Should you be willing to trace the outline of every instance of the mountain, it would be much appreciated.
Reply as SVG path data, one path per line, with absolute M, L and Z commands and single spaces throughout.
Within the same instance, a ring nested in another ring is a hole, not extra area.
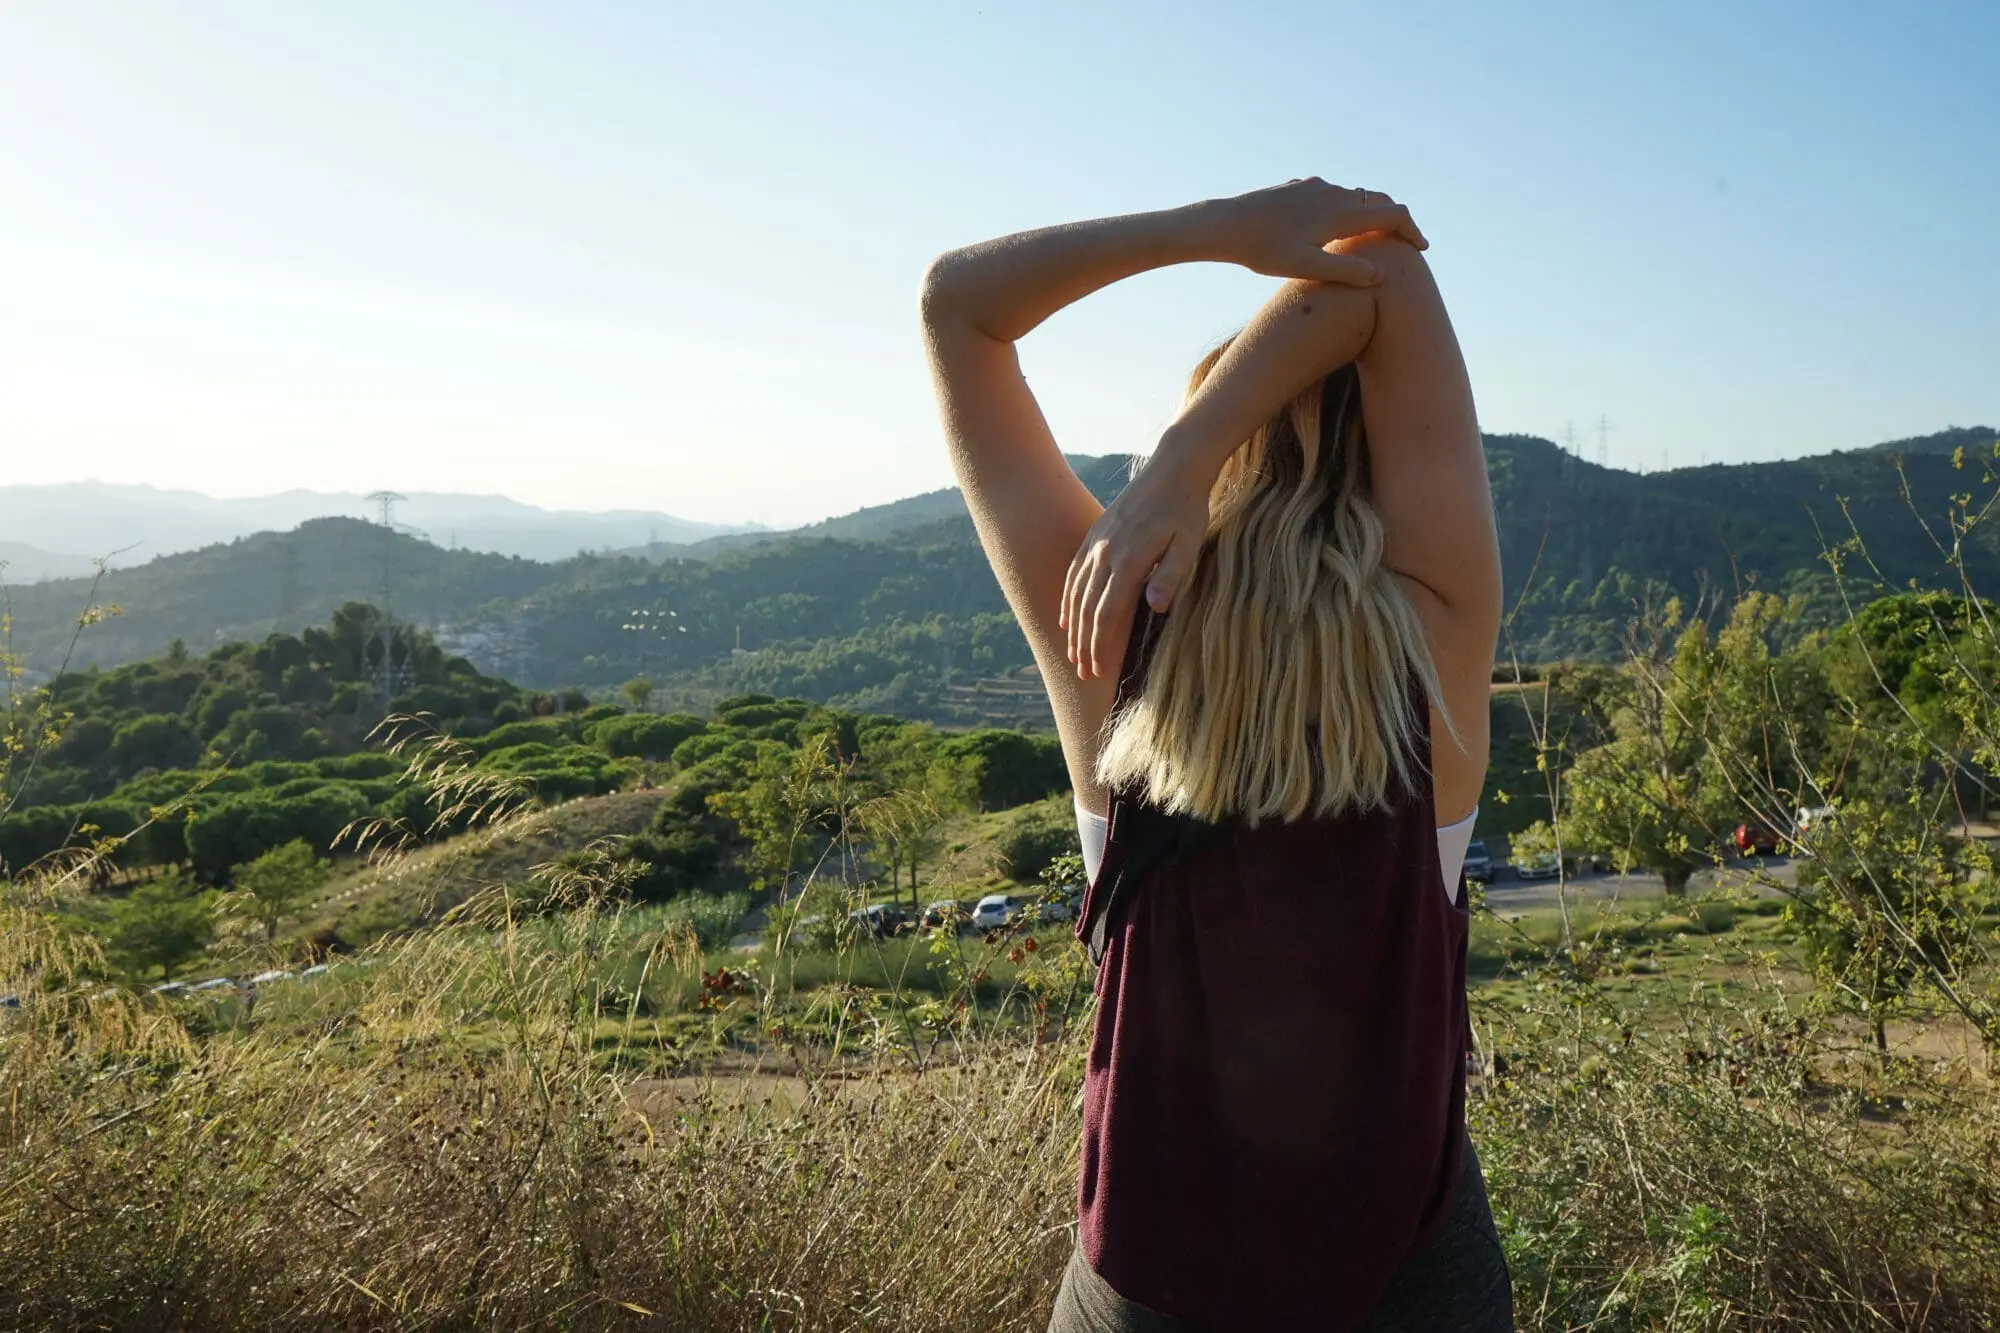
M 324 623 L 348 600 L 385 604 L 399 616 L 427 624 L 495 601 L 516 603 L 542 587 L 573 577 L 596 562 L 594 557 L 554 564 L 473 551 L 450 551 L 403 533 L 352 518 L 317 518 L 284 533 L 265 532 L 89 577 L 53 579 L 11 588 L 14 646 L 36 675 L 51 671 L 65 659 L 78 616 L 93 606 L 118 610 L 93 622 L 76 641 L 74 663 L 110 665 L 152 657 L 178 638 L 199 653 L 227 639 L 258 641 L 269 633 Z
M 177 636 L 195 648 L 325 621 L 343 601 L 372 601 L 431 629 L 444 649 L 534 689 L 573 685 L 605 691 L 641 673 L 654 679 L 662 706 L 699 705 L 722 694 L 754 689 L 949 721 L 984 716 L 1021 690 L 1019 674 L 1031 661 L 954 491 L 935 491 L 792 532 L 711 537 L 651 560 L 630 553 L 542 562 L 457 550 L 355 519 L 324 519 L 107 574 L 93 600 L 119 603 L 124 614 L 88 628 L 78 645 L 79 661 L 109 663 L 151 656 Z M 1516 649 L 1526 660 L 1614 656 L 1635 609 L 1673 594 L 1691 607 L 1750 585 L 1801 596 L 1826 619 L 1839 612 L 1823 552 L 1859 532 L 1879 575 L 1850 554 L 1845 567 L 1861 597 L 1877 586 L 1945 582 L 1948 570 L 1932 535 L 1947 532 L 1953 495 L 1991 492 L 1979 462 L 1980 447 L 2000 434 L 1982 426 L 1866 449 L 1773 463 L 1721 464 L 1643 475 L 1595 466 L 1536 436 L 1489 436 L 1485 440 Z M 59 662 L 79 610 L 93 599 L 88 580 L 60 580 L 15 589 L 16 639 L 41 674 Z M 1962 565 L 1975 586 L 2000 591 L 2000 541 L 1978 525 L 1963 540 Z M 1132 460 L 1115 456 L 1071 460 L 1102 500 L 1122 487 Z
M 1970 452 L 1993 442 L 1995 431 L 1988 427 L 1954 428 L 1926 436 L 1890 441 L 1867 447 L 1859 452 L 1897 455 L 1920 454 L 1938 454 L 1949 455 L 1960 448 Z
M 0 581 L 10 584 L 81 575 L 91 572 L 92 563 L 89 558 L 72 554 L 52 552 L 18 541 L 0 540 Z
M 791 530 L 731 533 L 688 544 L 654 543 L 618 552 L 654 560 L 681 557 L 702 557 L 783 539 L 821 537 L 861 540 L 876 539 L 969 517 L 965 501 L 957 488 L 945 488 L 874 506 Z M 1091 456 L 1066 454 L 1066 459 L 1084 484 L 1103 501 L 1116 494 L 1129 476 L 1133 458 L 1128 455 Z
M 222 499 L 190 491 L 88 482 L 67 484 L 0 486 L 0 536 L 9 541 L 100 555 L 120 554 L 112 563 L 121 567 L 267 530 L 284 530 L 321 516 L 378 517 L 380 505 L 361 493 L 294 490 L 256 498 Z M 395 501 L 394 519 L 441 545 L 546 561 L 654 541 L 687 543 L 741 529 L 729 525 L 698 523 L 651 511 L 582 512 L 545 509 L 496 495 L 414 492 Z M 14 568 L 14 581 L 34 577 Z

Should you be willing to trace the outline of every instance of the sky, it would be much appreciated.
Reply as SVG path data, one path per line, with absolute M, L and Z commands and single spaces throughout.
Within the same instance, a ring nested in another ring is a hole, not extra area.
M 1465 349 L 1485 430 L 1542 434 L 1629 469 L 1790 457 L 2000 420 L 2000 97 L 1991 86 L 2000 4 L 1888 3 L 1025 3 L 382 3 L 300 5 L 9 0 L 0 7 L 0 484 L 106 480 L 247 496 L 293 488 L 491 491 L 555 509 L 656 509 L 694 520 L 790 525 L 950 484 L 913 313 L 923 267 L 940 250 L 1026 227 L 1224 196 L 1306 174 L 1390 192 L 1413 208 Z M 1188 265 L 1145 274 L 1078 303 L 1023 341 L 1023 362 L 1066 451 L 1086 454 L 1150 449 L 1192 361 L 1254 311 L 1273 281 L 1220 265 Z

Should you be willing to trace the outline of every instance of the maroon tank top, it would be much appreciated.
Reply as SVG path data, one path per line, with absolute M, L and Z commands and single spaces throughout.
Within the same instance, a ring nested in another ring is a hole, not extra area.
M 1124 792 L 1113 792 L 1106 850 L 1077 926 L 1098 961 L 1096 1019 L 1086 1073 L 1078 1208 L 1084 1258 L 1123 1297 L 1206 1330 L 1339 1330 L 1355 1326 L 1377 1302 L 1394 1269 L 1447 1219 L 1464 1163 L 1467 914 L 1442 887 L 1433 799 L 1426 778 L 1391 809 L 1288 822 L 1210 824 L 1165 815 Z M 1136 691 L 1159 623 L 1142 605 L 1118 690 L 1120 704 Z M 1428 709 L 1423 709 L 1417 772 L 1429 773 Z

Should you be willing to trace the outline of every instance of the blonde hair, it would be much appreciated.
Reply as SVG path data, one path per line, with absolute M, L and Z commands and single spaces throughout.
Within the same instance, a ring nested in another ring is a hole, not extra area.
M 1096 772 L 1107 786 L 1135 791 L 1157 807 L 1209 820 L 1323 817 L 1351 809 L 1385 808 L 1418 780 L 1418 709 L 1439 698 L 1435 669 L 1418 611 L 1384 561 L 1384 525 L 1370 499 L 1358 370 L 1349 363 L 1306 390 L 1233 452 L 1211 490 L 1207 536 L 1186 587 L 1162 621 L 1141 688 L 1109 721 Z M 1197 364 L 1186 391 L 1191 399 L 1229 345 L 1227 341 Z

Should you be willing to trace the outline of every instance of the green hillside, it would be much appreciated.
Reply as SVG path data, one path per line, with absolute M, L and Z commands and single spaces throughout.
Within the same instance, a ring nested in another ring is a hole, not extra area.
M 788 534 L 741 534 L 678 549 L 665 559 L 584 556 L 552 564 L 444 549 L 367 523 L 330 518 L 110 574 L 96 597 L 123 612 L 83 634 L 79 660 L 107 665 L 157 654 L 177 637 L 196 647 L 319 623 L 348 600 L 367 600 L 432 630 L 443 649 L 531 688 L 581 687 L 601 694 L 639 674 L 653 679 L 663 705 L 700 708 L 727 694 L 753 690 L 949 722 L 1038 720 L 1018 675 L 1030 660 L 953 490 L 881 505 Z M 1953 494 L 1979 490 L 1992 429 L 1979 427 L 1780 463 L 1722 464 L 1643 475 L 1595 466 L 1533 436 L 1489 436 L 1486 442 L 1517 650 L 1529 660 L 1612 657 L 1635 608 L 1674 594 L 1689 603 L 1750 584 L 1806 597 L 1828 619 L 1836 610 L 1822 549 L 1850 535 L 1844 503 L 1888 586 L 1939 581 L 1945 563 L 1923 524 L 1944 533 Z M 77 612 L 90 600 L 88 580 L 62 580 L 13 589 L 16 639 L 34 672 L 47 673 L 58 661 Z M 1966 570 L 1979 586 L 2000 587 L 2000 552 L 1985 529 L 1975 529 L 1964 552 Z M 1107 499 L 1124 483 L 1130 459 L 1111 456 L 1071 460 L 1096 493 Z
M 125 568 L 114 568 L 95 586 L 88 576 L 10 586 L 14 644 L 33 672 L 46 673 L 61 660 L 77 616 L 87 605 L 117 606 L 119 613 L 94 625 L 77 642 L 76 664 L 114 665 L 151 658 L 179 639 L 198 652 L 225 641 L 250 641 L 327 622 L 339 607 L 353 600 L 388 606 L 400 617 L 427 624 L 498 599 L 514 601 L 553 583 L 576 579 L 599 562 L 586 556 L 558 564 L 446 548 L 372 523 L 344 517 L 309 520 L 290 532 L 267 532 Z

